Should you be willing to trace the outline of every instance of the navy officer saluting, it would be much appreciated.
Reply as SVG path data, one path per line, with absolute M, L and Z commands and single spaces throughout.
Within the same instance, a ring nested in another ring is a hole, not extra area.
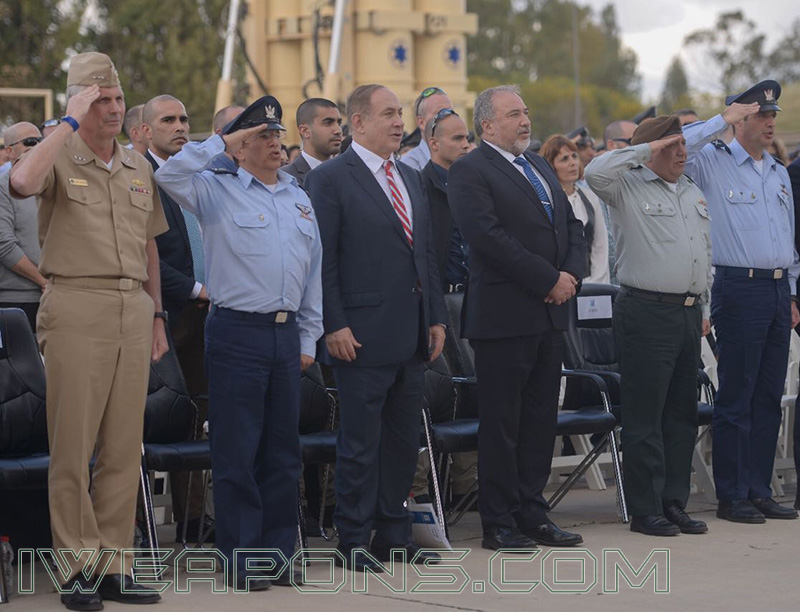
M 764 80 L 743 93 L 726 97 L 727 110 L 708 121 L 694 123 L 683 128 L 689 154 L 685 171 L 705 192 L 712 221 L 711 232 L 715 278 L 712 289 L 711 314 L 717 334 L 719 389 L 715 404 L 713 428 L 713 465 L 719 517 L 733 522 L 764 523 L 766 518 L 791 519 L 798 517 L 795 509 L 783 507 L 772 499 L 771 480 L 781 416 L 781 402 L 788 358 L 791 328 L 797 324 L 796 283 L 800 268 L 794 242 L 794 214 L 789 174 L 766 150 L 773 140 L 781 86 L 775 81 Z M 716 139 L 732 124 L 736 137 L 728 144 Z
M 232 565 L 228 568 L 239 589 L 246 580 L 243 553 L 233 558 L 234 548 L 278 548 L 288 560 L 293 554 L 297 530 L 296 489 L 301 467 L 299 440 L 300 371 L 314 362 L 316 340 L 322 335 L 321 243 L 315 215 L 307 196 L 293 177 L 281 171 L 280 140 L 286 130 L 281 124 L 282 108 L 276 99 L 268 95 L 253 103 L 221 132 L 200 143 L 189 143 L 159 169 L 155 177 L 160 187 L 185 208 L 196 215 L 203 232 L 207 286 L 212 306 L 206 322 L 206 362 L 209 392 L 209 418 L 216 515 L 216 544 Z M 210 161 L 227 149 L 238 165 L 237 173 L 225 168 L 206 169 Z M 268 588 L 268 581 L 250 576 L 249 590 Z M 288 566 L 277 578 L 277 584 L 289 584 L 294 579 Z

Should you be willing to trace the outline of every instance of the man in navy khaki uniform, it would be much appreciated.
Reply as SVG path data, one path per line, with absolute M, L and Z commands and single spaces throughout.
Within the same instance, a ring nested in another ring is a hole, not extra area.
M 337 445 L 335 522 L 339 532 L 339 553 L 334 560 L 356 570 L 381 568 L 360 552 L 370 546 L 371 531 L 375 530 L 370 552 L 381 561 L 389 561 L 393 549 L 405 549 L 408 561 L 419 562 L 431 557 L 412 543 L 410 517 L 404 505 L 412 485 L 418 451 L 423 390 L 423 359 L 438 357 L 443 347 L 446 315 L 431 234 L 429 212 L 419 174 L 393 158 L 403 136 L 402 106 L 394 93 L 379 84 L 356 87 L 347 101 L 347 113 L 354 141 L 345 153 L 309 172 L 305 182 L 319 220 L 323 244 L 323 277 L 325 344 L 337 384 L 341 408 L 341 423 Z
M 229 561 L 229 572 L 240 589 L 247 583 L 246 553 L 233 554 L 236 548 L 279 549 L 287 560 L 293 555 L 297 528 L 297 485 L 301 467 L 299 443 L 300 370 L 314 362 L 316 342 L 322 332 L 321 243 L 314 212 L 306 195 L 293 178 L 281 171 L 280 140 L 286 130 L 281 124 L 282 110 L 276 98 L 266 96 L 253 103 L 221 133 L 201 143 L 189 143 L 156 172 L 158 184 L 183 207 L 195 214 L 203 231 L 207 285 L 212 307 L 206 321 L 206 362 L 209 390 L 209 418 L 216 517 L 216 545 Z M 204 170 L 213 159 L 227 149 L 239 165 L 238 174 L 221 167 Z M 299 579 L 275 556 L 280 567 L 270 574 L 285 586 Z M 270 581 L 251 574 L 247 589 L 267 589 Z
M 727 110 L 711 119 L 684 127 L 689 155 L 685 172 L 701 187 L 707 199 L 712 222 L 711 232 L 715 277 L 712 292 L 711 313 L 717 336 L 719 388 L 715 404 L 713 427 L 713 466 L 719 517 L 735 522 L 764 523 L 766 518 L 796 519 L 795 509 L 783 507 L 772 498 L 771 481 L 781 417 L 781 401 L 786 373 L 791 329 L 797 324 L 796 283 L 800 267 L 795 245 L 792 193 L 788 172 L 765 150 L 773 141 L 781 87 L 776 81 L 764 80 L 744 92 L 726 97 Z M 736 135 L 729 145 L 717 139 L 731 125 Z
M 625 494 L 632 516 L 631 531 L 657 536 L 706 533 L 706 523 L 693 519 L 684 511 L 689 497 L 692 456 L 697 434 L 697 371 L 700 364 L 700 339 L 709 329 L 711 267 L 710 218 L 702 191 L 684 175 L 686 151 L 678 116 L 661 116 L 644 120 L 633 133 L 630 147 L 610 151 L 592 161 L 585 171 L 589 186 L 607 203 L 617 246 L 617 274 L 622 287 L 613 308 L 614 330 L 621 371 L 622 443 L 625 449 Z
M 530 121 L 527 108 L 516 86 L 499 86 L 485 90 L 476 99 L 474 117 L 476 132 L 483 139 L 480 147 L 454 162 L 448 172 L 448 199 L 455 222 L 469 246 L 470 274 L 462 318 L 462 333 L 474 347 L 480 425 L 478 443 L 479 508 L 483 529 L 483 547 L 490 549 L 531 549 L 538 543 L 555 546 L 572 546 L 583 542 L 580 535 L 561 530 L 547 518 L 548 505 L 542 493 L 549 477 L 556 435 L 559 386 L 564 347 L 563 334 L 568 322 L 568 300 L 573 297 L 585 272 L 587 257 L 582 223 L 577 219 L 551 167 L 537 154 L 524 155 L 530 144 Z

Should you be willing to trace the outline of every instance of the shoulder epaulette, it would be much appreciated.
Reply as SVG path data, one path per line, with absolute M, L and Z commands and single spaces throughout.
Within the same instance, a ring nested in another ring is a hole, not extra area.
M 210 167 L 212 168 L 208 168 L 212 173 L 217 174 L 228 174 L 235 175 L 238 173 L 224 167 Z
M 732 154 L 730 149 L 726 143 L 722 140 L 718 139 L 713 141 L 711 143 L 716 149 L 725 151 L 729 154 Z

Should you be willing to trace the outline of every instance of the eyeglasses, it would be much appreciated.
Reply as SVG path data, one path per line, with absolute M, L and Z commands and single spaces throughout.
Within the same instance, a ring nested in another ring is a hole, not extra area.
M 419 115 L 419 108 L 423 100 L 435 94 L 440 94 L 447 95 L 445 91 L 438 87 L 429 87 L 424 89 L 419 96 L 415 105 L 415 115 Z
M 631 138 L 613 138 L 612 141 L 616 142 L 620 142 L 624 143 L 629 146 L 631 145 Z
M 61 120 L 56 118 L 51 119 L 47 120 L 42 124 L 41 128 L 43 129 L 49 127 L 55 127 L 61 124 Z
M 432 122 L 431 133 L 432 138 L 435 134 L 435 130 L 437 126 L 438 122 L 451 115 L 458 116 L 455 110 L 451 108 L 444 108 L 437 112 Z
M 22 144 L 26 147 L 32 147 L 41 142 L 44 139 L 41 137 L 28 137 L 6 146 L 10 147 L 14 146 L 17 144 Z

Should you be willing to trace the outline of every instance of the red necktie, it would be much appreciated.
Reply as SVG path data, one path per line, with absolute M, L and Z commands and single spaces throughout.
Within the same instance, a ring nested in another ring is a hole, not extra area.
M 411 225 L 408 214 L 399 189 L 394 179 L 391 161 L 386 161 L 384 166 L 390 190 L 392 205 L 402 224 L 408 242 L 413 248 L 413 239 Z

